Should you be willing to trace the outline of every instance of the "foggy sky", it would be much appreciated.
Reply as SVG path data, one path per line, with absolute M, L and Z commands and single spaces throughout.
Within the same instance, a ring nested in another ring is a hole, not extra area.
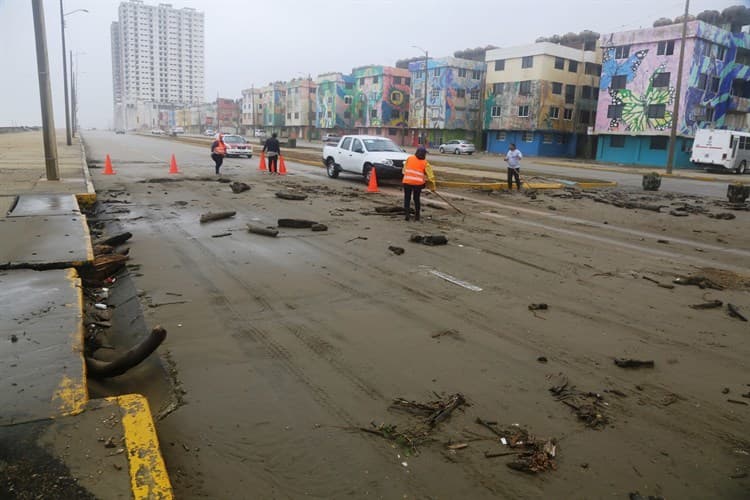
M 449 56 L 455 51 L 490 44 L 503 47 L 532 43 L 537 37 L 589 29 L 602 33 L 648 27 L 659 17 L 677 17 L 685 8 L 682 0 L 265 0 L 146 0 L 146 4 L 171 3 L 174 8 L 192 7 L 205 13 L 206 101 L 217 97 L 240 98 L 242 89 L 265 85 L 272 81 L 336 71 L 347 73 L 354 67 L 370 64 L 394 65 L 396 60 L 423 54 L 412 45 L 422 46 L 434 57 Z M 64 12 L 88 8 L 89 13 L 77 12 L 66 17 L 67 49 L 78 53 L 79 120 L 82 127 L 110 127 L 112 122 L 112 96 L 110 26 L 117 18 L 118 0 L 64 0 Z M 0 126 L 39 125 L 41 121 L 31 1 L 27 0 L 0 0 Z M 44 0 L 56 127 L 64 129 L 64 111 L 59 0 Z M 722 10 L 731 5 L 750 5 L 750 0 L 692 0 L 690 12 L 694 15 L 706 9 Z

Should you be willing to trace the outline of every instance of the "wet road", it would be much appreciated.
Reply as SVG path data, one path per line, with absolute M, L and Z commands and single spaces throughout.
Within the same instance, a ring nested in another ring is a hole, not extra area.
M 123 225 L 135 235 L 129 245 L 143 299 L 160 307 L 147 308 L 147 321 L 164 325 L 170 333 L 165 344 L 187 403 L 156 424 L 168 468 L 179 498 L 487 498 L 627 496 L 630 491 L 674 497 L 713 496 L 740 498 L 748 483 L 724 479 L 735 469 L 748 468 L 748 459 L 730 450 L 746 448 L 747 415 L 724 403 L 720 387 L 746 382 L 746 328 L 724 314 L 695 312 L 686 305 L 702 301 L 704 291 L 692 286 L 669 291 L 639 277 L 644 274 L 668 282 L 671 276 L 702 266 L 748 273 L 747 237 L 735 231 L 748 220 L 718 221 L 649 218 L 642 221 L 626 210 L 561 203 L 553 214 L 521 197 L 453 194 L 469 216 L 427 208 L 423 225 L 372 215 L 374 206 L 399 202 L 395 188 L 366 199 L 360 180 L 328 180 L 323 169 L 289 162 L 289 177 L 271 177 L 257 172 L 257 159 L 227 159 L 224 175 L 251 184 L 252 190 L 237 195 L 215 180 L 207 149 L 153 138 L 88 131 L 85 137 L 91 160 L 99 165 L 111 153 L 117 175 L 105 177 L 94 170 L 94 181 L 102 199 L 122 189 L 130 214 L 120 215 Z M 416 457 L 406 448 L 359 430 L 374 423 L 398 424 L 398 430 L 414 427 L 415 417 L 387 410 L 393 397 L 427 401 L 458 391 L 471 403 L 438 427 Z M 484 452 L 507 451 L 473 421 L 478 417 L 505 425 L 519 423 L 537 435 L 560 439 L 558 470 L 537 477 L 506 468 L 504 459 L 485 459 Z M 626 396 L 605 396 L 614 425 L 598 432 L 584 427 L 564 405 L 549 396 L 549 376 L 562 372 L 585 390 L 617 389 Z M 244 224 L 273 225 L 280 216 L 313 219 L 330 225 L 328 233 L 284 230 L 276 240 L 246 233 Z M 657 359 L 657 371 L 624 371 L 611 364 L 615 355 Z M 449 246 L 428 247 L 407 242 L 413 232 L 448 234 Z M 201 212 L 236 209 L 236 218 L 207 224 L 197 222 Z M 304 203 L 278 200 L 273 193 L 290 188 L 310 195 Z M 729 288 L 720 297 L 748 307 L 748 292 Z M 551 304 L 549 312 L 533 314 L 526 308 L 531 301 Z M 170 154 L 176 155 L 182 175 L 168 176 Z M 400 257 L 388 251 L 389 244 L 406 248 Z M 473 290 L 442 279 L 442 275 L 474 286 Z M 469 444 L 459 452 L 447 448 L 448 443 Z M 164 183 L 157 178 L 192 179 Z M 541 354 L 550 359 L 546 365 L 536 361 Z M 694 476 L 696 463 L 701 463 L 701 477 Z

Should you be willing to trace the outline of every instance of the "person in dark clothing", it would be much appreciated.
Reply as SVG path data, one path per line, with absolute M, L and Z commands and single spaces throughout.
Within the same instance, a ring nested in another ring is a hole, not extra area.
M 271 174 L 277 174 L 277 166 L 278 158 L 280 155 L 280 145 L 276 133 L 273 133 L 271 137 L 264 142 L 263 151 L 265 155 L 268 160 L 268 167 Z
M 220 169 L 222 165 L 224 157 L 226 153 L 226 146 L 223 141 L 223 135 L 219 134 L 216 140 L 212 143 L 211 148 L 211 157 L 215 163 L 215 172 L 218 176 L 220 173 Z

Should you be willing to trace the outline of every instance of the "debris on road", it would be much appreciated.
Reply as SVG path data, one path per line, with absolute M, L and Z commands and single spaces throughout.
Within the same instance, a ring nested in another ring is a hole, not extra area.
M 664 500 L 664 497 L 660 496 L 654 496 L 650 495 L 646 497 L 642 496 L 638 491 L 634 492 L 629 493 L 629 500 Z
M 392 215 L 404 214 L 405 210 L 402 206 L 378 206 L 374 208 L 375 212 L 379 214 L 394 214 Z
M 724 287 L 715 282 L 710 279 L 703 276 L 681 276 L 674 279 L 673 282 L 675 284 L 687 286 L 697 286 L 702 289 L 708 288 L 718 290 L 723 290 Z
M 247 228 L 248 232 L 252 233 L 266 236 L 271 237 L 276 237 L 279 232 L 277 229 L 261 227 L 250 224 L 247 224 Z
M 656 172 L 651 172 L 642 176 L 642 186 L 644 190 L 649 191 L 658 191 L 660 187 L 661 183 L 661 175 Z
M 149 335 L 138 344 L 112 361 L 102 361 L 89 356 L 85 356 L 87 375 L 96 378 L 108 378 L 124 374 L 130 369 L 136 366 L 150 355 L 163 341 L 166 337 L 167 332 L 162 326 L 157 326 L 152 329 Z
M 281 218 L 283 219 L 278 219 L 277 223 L 278 227 L 293 228 L 313 228 L 311 227 L 318 223 L 315 221 L 301 219 Z
M 727 401 L 734 404 L 743 405 L 747 406 L 748 404 L 748 403 L 743 401 L 732 399 L 727 399 Z
M 94 261 L 89 264 L 85 264 L 77 268 L 80 276 L 84 284 L 95 283 L 99 283 L 112 276 L 122 269 L 128 259 L 128 256 L 115 253 L 109 254 L 95 256 Z
M 533 303 L 528 305 L 528 309 L 531 311 L 544 310 L 548 310 L 548 304 L 544 303 Z
M 722 307 L 723 303 L 721 300 L 712 300 L 706 302 L 695 304 L 689 305 L 690 308 L 698 310 L 711 309 Z
M 368 240 L 368 237 L 362 236 L 358 236 L 345 241 L 345 243 L 349 243 L 358 240 Z
M 235 181 L 230 184 L 230 189 L 231 187 L 232 192 L 238 194 L 251 189 L 251 187 L 247 184 L 243 182 L 239 182 Z
M 718 213 L 715 213 L 717 214 L 711 213 L 710 213 L 706 215 L 710 218 L 721 220 L 732 220 L 736 218 L 734 214 L 726 212 L 722 212 Z
M 749 320 L 741 313 L 740 312 L 738 306 L 735 305 L 731 303 L 727 303 L 727 308 L 729 316 L 739 319 L 742 321 L 746 322 Z
M 750 185 L 746 185 L 742 183 L 736 182 L 728 185 L 727 190 L 727 198 L 730 203 L 740 204 L 744 204 L 749 197 L 750 199 Z
M 405 253 L 405 252 L 404 248 L 395 246 L 389 246 L 388 249 L 392 252 L 397 255 L 401 255 Z
M 646 280 L 654 283 L 658 285 L 657 286 L 668 289 L 674 289 L 674 286 L 670 284 L 661 283 L 661 282 L 648 276 L 643 275 L 642 278 Z
M 204 223 L 233 217 L 236 215 L 236 211 L 225 211 L 221 212 L 210 212 L 200 215 L 200 223 Z
M 307 199 L 308 196 L 305 194 L 292 193 L 282 192 L 276 192 L 275 195 L 278 198 L 286 200 L 299 201 Z
M 433 246 L 446 245 L 448 241 L 444 235 L 428 235 L 424 236 L 416 234 L 413 234 L 410 238 L 410 242 L 425 244 L 423 245 Z
M 640 360 L 629 358 L 615 358 L 614 361 L 615 365 L 622 368 L 654 368 L 655 364 L 653 360 Z
M 328 226 L 324 224 L 320 223 L 316 223 L 311 226 L 311 230 L 314 232 L 323 232 L 328 230 Z
M 431 338 L 439 338 L 445 336 L 449 336 L 457 338 L 461 336 L 458 330 L 454 329 L 446 329 L 435 333 L 431 334 Z
M 547 357 L 543 356 L 539 356 L 537 359 L 538 362 L 543 363 L 547 363 L 548 361 Z
M 583 421 L 587 427 L 594 428 L 605 427 L 609 422 L 609 418 L 605 412 L 607 404 L 599 393 L 580 391 L 570 384 L 568 378 L 562 373 L 557 375 L 552 386 L 548 389 L 558 402 L 559 401 L 572 409 L 575 413 L 579 420 Z
M 219 238 L 229 236 L 233 235 L 232 234 L 231 232 L 224 232 L 226 233 L 222 233 L 211 235 L 212 238 Z
M 430 273 L 447 281 L 472 291 L 479 292 L 483 290 L 482 288 L 442 272 L 435 270 L 430 270 Z
M 94 246 L 105 246 L 115 247 L 129 240 L 133 236 L 131 232 L 123 232 L 104 238 L 97 240 L 94 244 Z
M 452 412 L 466 403 L 465 399 L 462 394 L 456 393 L 443 400 L 432 401 L 427 403 L 422 403 L 415 401 L 411 401 L 401 398 L 395 398 L 389 407 L 389 409 L 404 411 L 416 415 L 426 417 L 425 423 L 431 428 L 436 426 L 440 422 L 449 418 Z
M 484 452 L 485 458 L 491 458 L 515 455 L 515 459 L 505 465 L 512 469 L 533 474 L 550 470 L 556 470 L 555 458 L 557 453 L 555 440 L 538 439 L 516 423 L 506 428 L 498 428 L 496 422 L 487 421 L 477 417 L 475 422 L 487 429 L 500 438 L 500 442 L 503 446 L 507 446 L 515 451 L 504 452 Z

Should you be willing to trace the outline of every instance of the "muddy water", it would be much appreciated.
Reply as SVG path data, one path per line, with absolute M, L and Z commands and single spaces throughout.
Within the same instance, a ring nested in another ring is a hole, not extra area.
M 150 298 L 178 292 L 187 303 L 147 309 L 147 322 L 163 324 L 170 333 L 165 345 L 175 362 L 187 403 L 157 424 L 164 454 L 179 498 L 360 498 L 625 497 L 631 491 L 674 498 L 707 497 L 742 498 L 748 490 L 748 478 L 731 479 L 749 468 L 748 408 L 725 401 L 747 392 L 747 325 L 720 311 L 696 311 L 687 306 L 714 297 L 750 309 L 748 290 L 744 285 L 709 293 L 696 287 L 662 288 L 640 277 L 645 274 L 668 283 L 674 275 L 700 271 L 690 262 L 643 250 L 665 246 L 638 236 L 569 221 L 549 222 L 566 233 L 485 216 L 461 217 L 447 210 L 424 209 L 425 223 L 405 223 L 397 217 L 370 215 L 374 206 L 398 202 L 395 190 L 370 197 L 349 195 L 365 186 L 321 177 L 322 170 L 291 164 L 294 175 L 275 179 L 255 172 L 255 162 L 231 161 L 226 175 L 252 185 L 252 190 L 235 196 L 226 185 L 208 181 L 162 184 L 134 183 L 152 172 L 136 164 L 118 169 L 118 178 L 95 177 L 98 189 L 125 188 L 130 196 L 131 257 L 141 267 L 137 285 Z M 357 429 L 386 423 L 409 429 L 415 417 L 387 410 L 393 397 L 427 401 L 460 391 L 470 403 L 439 425 L 418 453 Z M 487 459 L 483 453 L 507 450 L 474 420 L 478 417 L 505 425 L 519 423 L 536 435 L 558 439 L 557 470 L 533 476 L 508 469 L 505 457 Z M 717 229 L 736 247 L 748 248 L 748 216 L 739 212 L 736 221 L 716 221 L 701 217 L 663 219 L 666 234 L 717 246 Z M 610 424 L 600 431 L 586 428 L 568 407 L 550 396 L 550 377 L 562 372 L 581 390 L 602 394 Z M 654 231 L 654 217 L 582 200 L 544 199 L 561 213 L 598 223 L 604 221 L 637 231 Z M 284 229 L 276 239 L 245 233 L 244 223 L 271 224 L 280 217 L 316 219 L 330 226 L 327 233 Z M 747 267 L 739 255 L 691 250 L 714 267 Z M 430 247 L 407 242 L 412 232 L 447 234 L 448 246 Z M 611 363 L 614 357 L 654 359 L 654 370 L 624 370 Z M 237 210 L 236 218 L 200 225 L 198 216 L 206 211 Z M 486 199 L 539 211 L 538 202 L 517 195 Z M 475 197 L 456 201 L 468 214 L 497 209 Z M 308 201 L 280 201 L 272 193 L 287 187 L 309 193 Z M 483 288 L 479 293 L 438 278 L 431 269 Z M 536 214 L 508 210 L 509 218 L 540 222 Z M 628 244 L 617 245 L 580 236 L 587 233 Z M 548 302 L 549 311 L 530 312 L 527 305 Z M 388 251 L 389 244 L 406 248 L 400 257 Z M 446 443 L 467 443 L 463 450 L 448 450 Z M 211 235 L 229 231 L 232 236 L 213 239 Z

